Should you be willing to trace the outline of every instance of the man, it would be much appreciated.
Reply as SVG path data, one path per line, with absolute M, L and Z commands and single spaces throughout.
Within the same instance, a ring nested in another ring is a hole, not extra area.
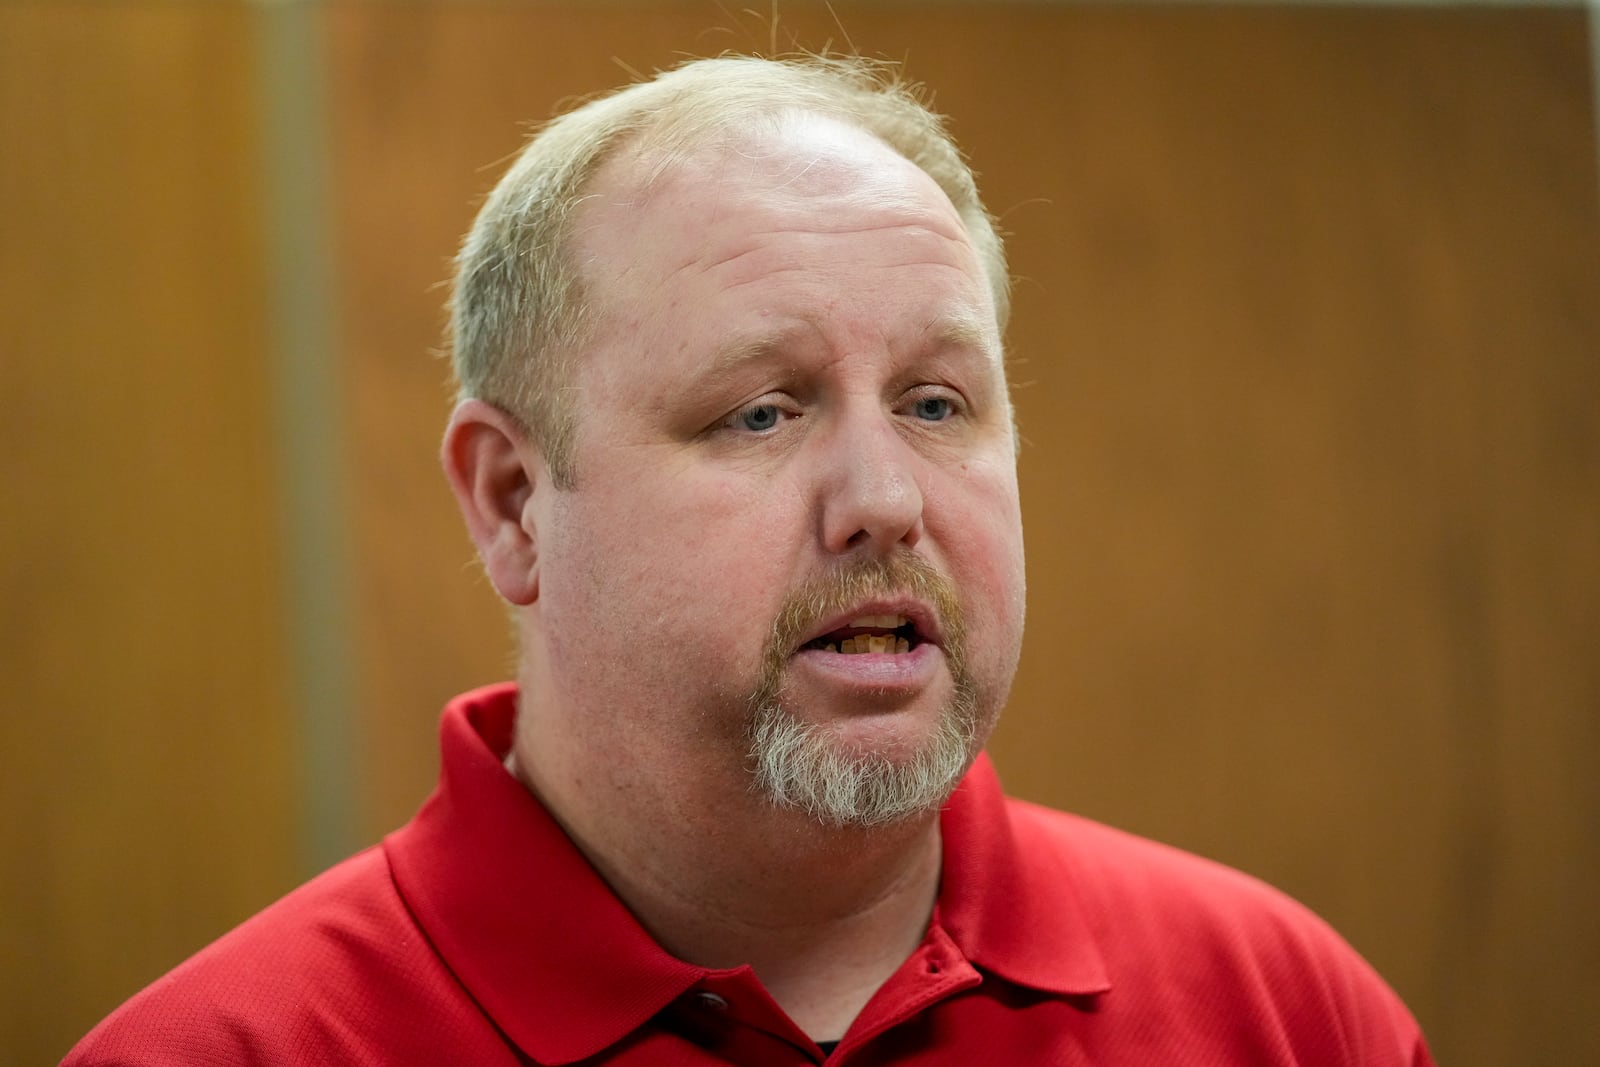
M 254 918 L 120 1010 L 75 1049 L 69 1063 L 1428 1064 L 1416 1023 L 1360 958 L 1305 911 L 1242 875 L 1084 821 L 1005 799 L 980 751 L 1008 694 L 1021 643 L 1025 583 L 1012 416 L 1001 360 L 1007 289 L 1003 252 L 965 166 L 933 116 L 864 64 L 727 59 L 695 63 L 581 108 L 540 133 L 489 198 L 462 250 L 452 325 L 462 398 L 446 429 L 442 463 L 490 579 L 518 616 L 519 683 L 465 694 L 445 711 L 440 790 L 410 825 Z

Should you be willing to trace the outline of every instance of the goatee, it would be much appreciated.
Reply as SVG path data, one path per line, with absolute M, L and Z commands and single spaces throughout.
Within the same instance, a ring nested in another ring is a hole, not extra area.
M 978 728 L 977 697 L 967 664 L 961 606 L 952 583 L 918 555 L 902 552 L 885 558 L 855 560 L 815 578 L 785 598 L 764 651 L 761 683 L 750 698 L 747 739 L 754 788 L 776 806 L 805 813 L 827 826 L 865 828 L 880 826 L 936 810 L 947 800 L 976 755 Z M 933 606 L 939 617 L 942 651 L 955 685 L 933 732 L 910 751 L 880 752 L 855 750 L 826 726 L 801 720 L 784 705 L 785 668 L 800 641 L 825 618 L 873 599 L 885 599 L 907 594 Z

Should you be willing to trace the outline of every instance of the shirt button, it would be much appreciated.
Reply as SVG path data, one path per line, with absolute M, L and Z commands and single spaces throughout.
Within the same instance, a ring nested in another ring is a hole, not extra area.
M 728 1003 L 725 998 L 713 992 L 703 991 L 696 994 L 697 999 L 702 1007 L 717 1011 L 725 1011 L 728 1007 Z

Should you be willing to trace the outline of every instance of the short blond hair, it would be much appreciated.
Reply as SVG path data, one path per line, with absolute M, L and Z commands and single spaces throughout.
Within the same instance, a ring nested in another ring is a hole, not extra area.
M 786 113 L 813 113 L 848 122 L 872 133 L 929 175 L 955 206 L 985 268 L 993 292 L 998 324 L 1003 332 L 1009 311 L 1009 284 L 1003 244 L 978 193 L 974 177 L 939 116 L 924 103 L 918 88 L 903 81 L 892 66 L 853 57 L 806 56 L 778 59 L 732 56 L 697 60 L 593 100 L 549 122 L 533 136 L 484 203 L 459 252 L 451 304 L 451 350 L 460 397 L 485 399 L 518 420 L 542 452 L 556 486 L 573 484 L 575 416 L 570 399 L 574 361 L 590 328 L 578 274 L 567 247 L 573 214 L 596 170 L 625 146 L 651 156 L 657 174 L 700 145 Z

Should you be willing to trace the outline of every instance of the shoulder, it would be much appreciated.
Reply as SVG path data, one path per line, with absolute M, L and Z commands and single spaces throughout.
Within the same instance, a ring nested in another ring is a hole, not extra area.
M 1192 853 L 1084 818 L 1008 797 L 1007 810 L 1019 844 L 1032 861 L 1055 866 L 1072 885 L 1079 902 L 1092 919 L 1114 918 L 1120 927 L 1133 915 L 1153 920 L 1178 914 L 1229 924 L 1234 921 L 1257 923 L 1267 920 L 1324 931 L 1327 927 L 1312 913 L 1281 892 L 1243 872 Z
M 1007 808 L 1016 838 L 1029 863 L 1042 865 L 1081 915 L 1105 959 L 1115 997 L 1173 1017 L 1197 997 L 1237 1018 L 1277 1032 L 1302 1052 L 1311 1047 L 1335 1054 L 1327 1063 L 1431 1063 L 1414 1020 L 1388 985 L 1338 933 L 1306 907 L 1260 880 L 1223 864 L 1076 816 L 1008 798 Z M 1324 1062 L 1312 1054 L 1297 1062 Z
M 426 1047 L 429 1030 L 447 1022 L 451 1009 L 468 1001 L 426 943 L 395 890 L 383 850 L 373 847 L 333 868 L 243 923 L 132 998 L 87 1035 L 64 1061 L 64 1067 L 120 1064 L 272 1064 L 382 1061 L 365 1035 L 385 1033 L 401 1048 L 409 1040 Z

